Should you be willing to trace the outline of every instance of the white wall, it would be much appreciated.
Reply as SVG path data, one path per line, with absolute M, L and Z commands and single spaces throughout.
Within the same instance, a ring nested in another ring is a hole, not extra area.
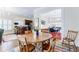
M 66 36 L 68 29 L 75 30 L 75 31 L 79 31 L 79 8 L 64 8 L 63 12 L 64 18 L 63 17 L 64 21 L 64 28 L 65 36 Z M 78 36 L 75 42 L 76 42 L 76 45 L 79 46 L 79 34 Z

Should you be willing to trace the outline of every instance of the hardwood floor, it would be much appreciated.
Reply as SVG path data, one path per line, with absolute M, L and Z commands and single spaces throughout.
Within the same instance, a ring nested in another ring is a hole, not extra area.
M 18 40 L 16 39 L 18 39 L 17 35 L 13 34 L 9 35 L 7 35 L 3 36 L 4 43 L 3 41 L 2 44 L 1 46 L 0 44 L 0 52 L 20 52 L 19 47 Z M 21 37 L 20 39 L 22 39 Z M 34 50 L 33 52 L 35 52 Z
M 3 36 L 4 43 L 3 41 L 2 44 L 0 46 L 0 52 L 19 52 L 19 47 L 17 39 L 17 36 L 14 34 L 10 35 L 7 35 Z

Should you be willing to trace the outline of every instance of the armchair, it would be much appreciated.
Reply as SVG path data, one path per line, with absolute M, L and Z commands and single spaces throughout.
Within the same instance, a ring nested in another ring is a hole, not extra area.
M 2 42 L 2 37 L 4 30 L 2 29 L 0 29 L 0 45 Z

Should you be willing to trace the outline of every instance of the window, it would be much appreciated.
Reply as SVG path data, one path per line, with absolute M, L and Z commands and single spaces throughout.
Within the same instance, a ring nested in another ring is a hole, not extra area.
M 12 30 L 12 21 L 10 20 L 6 23 L 8 23 L 7 25 L 8 29 L 7 27 L 8 30 Z
M 45 22 L 45 24 L 43 26 L 41 23 L 41 28 L 46 28 L 55 26 L 58 27 L 62 27 L 63 26 L 62 22 L 63 22 L 61 14 L 61 9 L 56 9 L 54 10 L 49 12 L 42 15 L 41 16 L 41 20 L 44 20 Z
M 0 20 L 0 28 L 2 28 L 2 20 Z
M 5 31 L 8 30 L 12 30 L 12 21 L 10 20 L 0 19 L 0 28 L 4 29 Z

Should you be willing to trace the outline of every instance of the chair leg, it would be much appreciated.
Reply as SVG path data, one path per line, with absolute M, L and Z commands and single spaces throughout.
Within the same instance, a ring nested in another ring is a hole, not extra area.
M 73 46 L 69 48 L 69 51 L 72 52 L 77 52 L 77 47 L 75 46 Z M 71 49 L 72 49 L 72 50 L 71 51 Z
M 77 52 L 77 47 L 75 45 L 74 50 L 74 52 Z
M 69 52 L 71 51 L 70 48 L 71 49 L 69 44 Z
M 54 39 L 53 51 L 54 53 L 55 49 L 56 39 L 55 41 Z

